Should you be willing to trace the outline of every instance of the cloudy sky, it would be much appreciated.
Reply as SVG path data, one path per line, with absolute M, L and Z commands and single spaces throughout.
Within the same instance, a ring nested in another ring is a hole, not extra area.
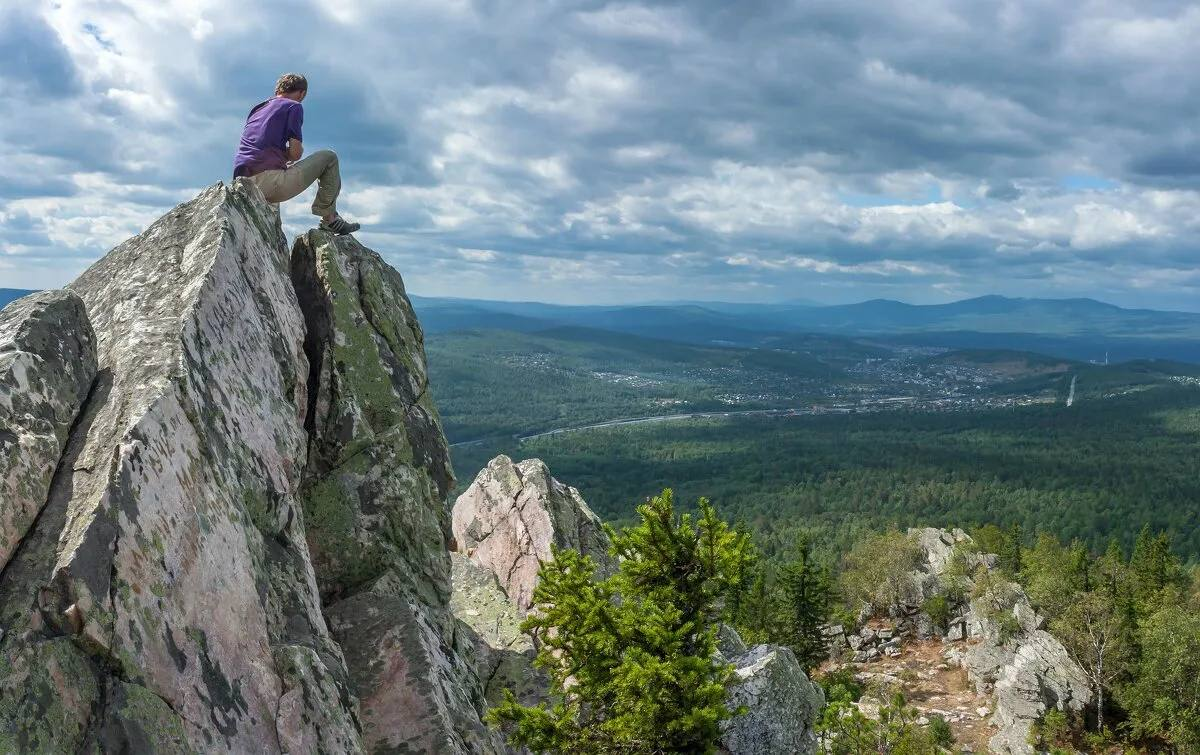
M 105 251 L 199 189 L 227 177 L 243 119 L 285 70 L 307 73 L 305 148 L 338 150 L 346 183 L 341 210 L 366 226 L 359 238 L 390 258 L 418 294 L 566 302 L 619 302 L 675 299 L 838 302 L 885 296 L 924 304 L 988 293 L 1030 296 L 1091 296 L 1124 305 L 1200 310 L 1200 5 L 1181 2 L 850 0 L 631 2 L 448 0 L 342 0 L 316 3 L 231 0 L 66 0 L 43 4 L 2 0 L 0 21 L 0 287 L 61 286 Z M 312 224 L 304 200 L 285 205 L 285 223 L 292 234 Z

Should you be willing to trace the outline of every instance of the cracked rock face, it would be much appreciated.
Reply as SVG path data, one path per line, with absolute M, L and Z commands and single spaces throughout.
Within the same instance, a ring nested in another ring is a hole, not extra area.
M 503 751 L 499 737 L 480 722 L 483 698 L 474 666 L 459 655 L 454 617 L 450 611 L 451 581 L 447 495 L 453 484 L 448 449 L 428 385 L 422 333 L 398 273 L 352 238 L 312 231 L 297 239 L 292 253 L 292 277 L 307 321 L 309 458 L 303 495 L 308 544 L 333 634 L 345 651 L 353 692 L 359 697 L 365 745 L 375 751 L 466 753 Z
M 595 559 L 600 577 L 615 572 L 615 561 L 608 553 L 610 542 L 598 517 L 591 511 L 577 490 L 554 479 L 542 460 L 531 459 L 515 464 L 506 456 L 501 455 L 492 460 L 454 504 L 452 522 L 453 532 L 458 551 L 467 554 L 471 560 L 494 573 L 506 595 L 523 613 L 531 607 L 540 564 L 551 559 L 551 546 L 574 549 Z
M 288 274 L 288 257 L 277 215 L 250 182 L 214 186 L 107 254 L 69 287 L 84 302 L 95 334 L 97 369 L 86 405 L 67 441 L 41 515 L 14 553 L 1 577 L 0 750 L 67 752 L 85 750 L 281 752 L 302 743 L 340 752 L 361 750 L 359 728 L 342 655 L 326 628 L 305 541 L 298 495 L 304 459 L 307 361 L 303 352 L 304 324 Z
M 511 690 L 524 705 L 532 705 L 543 700 L 550 680 L 532 665 L 537 652 L 531 639 L 520 631 L 522 615 L 500 587 L 494 574 L 459 553 L 452 553 L 453 594 L 450 605 L 468 645 L 467 654 L 479 679 L 488 705 L 494 705 L 502 701 L 504 690 Z
M 5 565 L 45 504 L 53 474 L 67 441 L 70 430 L 92 384 L 96 371 L 96 348 L 95 337 L 82 299 L 68 291 L 47 291 L 20 298 L 0 311 L 0 570 Z

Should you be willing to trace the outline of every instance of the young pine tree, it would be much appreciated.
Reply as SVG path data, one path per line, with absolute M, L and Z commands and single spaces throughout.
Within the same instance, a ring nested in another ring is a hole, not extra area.
M 619 752 L 712 752 L 719 735 L 719 722 L 733 714 L 724 706 L 725 686 L 732 669 L 716 658 L 716 632 L 725 597 L 739 586 L 750 547 L 747 536 L 730 530 L 705 499 L 700 499 L 698 516 L 676 514 L 671 491 L 667 490 L 639 508 L 640 523 L 619 533 L 610 530 L 614 552 L 621 560 L 617 574 L 596 582 L 592 560 L 568 549 L 555 551 L 553 561 L 543 565 L 534 595 L 536 609 L 522 626 L 541 643 L 536 663 L 551 676 L 551 702 L 529 707 L 521 706 L 511 694 L 488 714 L 490 721 L 503 727 L 511 743 L 539 752 L 591 755 Z

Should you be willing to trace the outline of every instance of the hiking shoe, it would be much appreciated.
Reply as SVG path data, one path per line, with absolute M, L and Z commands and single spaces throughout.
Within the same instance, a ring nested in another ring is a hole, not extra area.
M 322 220 L 319 226 L 320 229 L 331 232 L 337 235 L 347 235 L 359 230 L 361 226 L 356 222 L 349 222 L 339 216 L 337 216 L 331 221 Z

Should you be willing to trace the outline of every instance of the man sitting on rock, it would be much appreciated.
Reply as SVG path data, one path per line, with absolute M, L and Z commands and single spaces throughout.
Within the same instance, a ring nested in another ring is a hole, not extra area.
M 320 228 L 342 236 L 357 231 L 361 225 L 343 219 L 337 213 L 336 202 L 341 186 L 337 154 L 329 150 L 321 150 L 302 160 L 303 147 L 302 138 L 303 108 L 301 104 L 307 94 L 307 81 L 303 75 L 289 73 L 280 77 L 276 85 L 275 96 L 255 106 L 248 116 L 234 161 L 234 177 L 249 177 L 259 186 L 268 202 L 279 203 L 297 196 L 316 181 L 319 188 L 312 205 L 313 214 L 321 217 Z

